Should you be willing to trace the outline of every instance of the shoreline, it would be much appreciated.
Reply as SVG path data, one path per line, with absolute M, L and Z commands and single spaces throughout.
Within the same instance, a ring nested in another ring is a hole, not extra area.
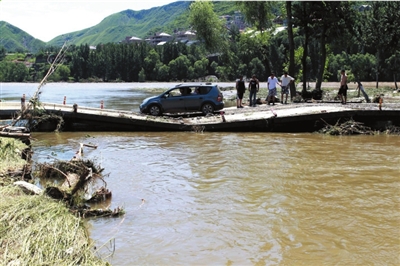
M 130 84 L 135 84 L 137 88 L 137 84 L 143 84 L 143 89 L 160 88 L 169 88 L 178 84 L 187 83 L 196 83 L 194 82 L 181 82 L 178 81 L 174 82 L 47 82 L 46 85 L 53 84 L 59 84 L 61 85 L 68 84 L 123 84 L 129 85 Z M 339 82 L 322 82 L 321 89 L 339 89 Z M 378 88 L 389 88 L 396 89 L 394 81 L 389 82 L 387 81 L 383 81 L 378 83 Z M 223 88 L 226 87 L 230 87 L 235 88 L 235 81 L 225 82 L 211 82 L 217 84 Z M 376 89 L 376 81 L 369 81 L 367 82 L 361 82 L 364 88 L 369 89 Z M 16 84 L 35 84 L 39 85 L 41 82 L 0 82 L 0 87 L 2 83 L 3 84 L 11 85 Z M 308 90 L 311 90 L 315 89 L 316 82 L 307 82 Z M 348 85 L 349 89 L 356 89 L 358 85 L 356 82 L 350 82 L 346 85 Z M 296 83 L 296 90 L 302 90 L 302 83 Z M 260 87 L 267 87 L 267 82 L 265 81 L 260 82 Z M 249 83 L 246 81 L 246 85 Z M 200 83 L 205 83 L 204 81 Z

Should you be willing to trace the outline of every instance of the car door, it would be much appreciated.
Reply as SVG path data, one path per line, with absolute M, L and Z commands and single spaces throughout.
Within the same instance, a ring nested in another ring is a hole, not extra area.
M 167 113 L 172 112 L 170 113 L 177 112 L 181 112 L 185 111 L 185 102 L 184 100 L 185 96 L 181 94 L 179 88 L 177 88 L 169 91 L 165 93 L 165 94 L 160 101 L 161 104 L 164 111 L 165 112 Z
M 185 106 L 187 111 L 192 111 L 199 110 L 201 106 L 203 99 L 204 95 L 201 95 L 199 92 L 198 87 L 189 87 L 191 93 L 186 96 L 185 101 Z

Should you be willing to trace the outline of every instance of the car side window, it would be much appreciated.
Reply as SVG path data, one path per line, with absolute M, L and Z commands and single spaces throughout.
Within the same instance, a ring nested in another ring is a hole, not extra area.
M 173 89 L 175 90 L 171 90 L 169 93 L 169 97 L 173 97 L 182 96 L 182 95 L 179 89 Z
M 211 89 L 211 87 L 199 87 L 199 94 L 207 94 Z
M 181 87 L 179 88 L 180 94 L 180 96 L 186 96 L 191 95 L 192 91 L 193 90 L 189 87 Z

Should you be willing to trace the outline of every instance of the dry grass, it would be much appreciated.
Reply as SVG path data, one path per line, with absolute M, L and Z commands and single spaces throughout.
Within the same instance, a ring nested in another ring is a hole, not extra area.
M 10 186 L 0 187 L 0 208 L 2 212 L 0 219 L 0 265 L 93 265 L 108 265 L 108 263 L 103 261 L 93 253 L 91 244 L 88 241 L 89 238 L 81 219 L 72 215 L 63 203 L 51 200 L 45 196 L 29 196 L 24 194 L 20 189 Z
M 28 147 L 20 141 L 10 138 L 0 138 L 0 207 L 1 211 L 0 222 L 0 265 L 16 265 L 20 266 L 31 265 L 109 265 L 95 255 L 82 219 L 72 214 L 63 202 L 54 201 L 44 195 L 36 196 L 25 195 L 20 188 L 10 185 L 2 186 L 11 182 L 5 181 L 8 173 L 22 168 L 27 162 L 21 158 L 22 151 Z
M 0 137 L 0 177 L 10 171 L 14 171 L 22 168 L 27 162 L 21 158 L 22 153 L 28 146 L 24 144 L 20 141 L 12 138 L 4 138 Z

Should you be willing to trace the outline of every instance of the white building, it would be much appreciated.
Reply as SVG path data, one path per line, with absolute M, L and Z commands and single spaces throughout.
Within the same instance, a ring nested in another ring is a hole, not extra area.
M 150 37 L 151 38 L 146 39 L 147 42 L 153 45 L 158 45 L 159 43 L 171 41 L 173 38 L 172 36 L 166 33 L 162 32 L 163 33 L 157 33 Z

